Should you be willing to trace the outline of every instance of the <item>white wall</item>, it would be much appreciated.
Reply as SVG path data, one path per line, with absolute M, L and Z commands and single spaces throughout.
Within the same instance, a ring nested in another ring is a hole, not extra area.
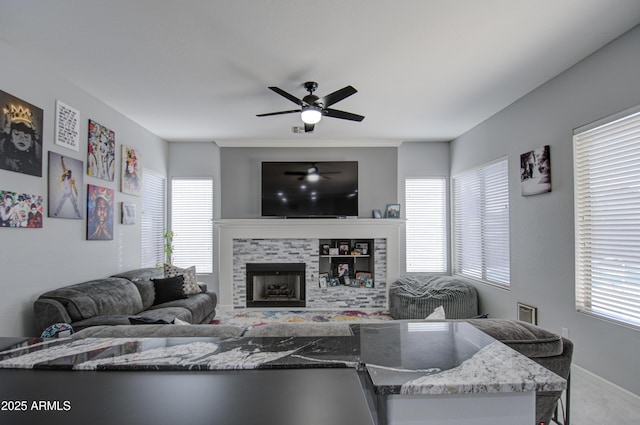
M 451 175 L 503 156 L 508 156 L 510 181 L 511 289 L 507 291 L 479 283 L 480 309 L 492 317 L 515 318 L 517 301 L 538 307 L 539 325 L 559 333 L 564 326 L 575 344 L 574 363 L 640 396 L 640 370 L 637 366 L 640 349 L 640 332 L 577 313 L 574 306 L 574 221 L 573 196 L 572 129 L 640 103 L 640 26 L 636 28 L 519 100 L 451 143 Z M 552 192 L 530 197 L 521 197 L 519 183 L 519 155 L 533 148 L 550 144 Z
M 45 206 L 43 229 L 0 228 L 0 269 L 2 273 L 0 284 L 0 336 L 35 335 L 32 304 L 40 294 L 51 289 L 140 267 L 140 224 L 141 198 L 119 192 L 120 146 L 124 144 L 140 151 L 142 166 L 163 175 L 167 172 L 167 144 L 111 108 L 47 69 L 46 65 L 22 54 L 4 43 L 0 42 L 0 56 L 3 62 L 0 89 L 44 110 L 43 149 L 43 178 L 8 171 L 0 169 L 0 190 L 43 195 L 47 204 L 47 159 L 49 150 L 86 162 L 88 122 L 89 117 L 115 131 L 117 160 L 115 182 L 109 182 L 84 175 L 84 192 L 86 198 L 86 183 L 115 189 L 115 208 L 114 241 L 86 241 L 86 220 L 48 218 Z M 80 151 L 76 152 L 53 144 L 55 103 L 56 98 L 80 111 L 81 121 Z M 119 208 L 122 201 L 136 203 L 138 224 L 126 226 L 119 224 Z M 86 206 L 80 206 L 86 213 Z

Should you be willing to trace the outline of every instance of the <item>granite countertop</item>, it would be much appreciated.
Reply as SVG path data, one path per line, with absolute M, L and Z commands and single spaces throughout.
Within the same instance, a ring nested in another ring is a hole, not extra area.
M 47 340 L 33 338 L 0 351 L 0 368 L 86 370 L 192 370 L 196 371 L 335 367 L 352 368 L 368 373 L 378 394 L 447 394 L 558 391 L 566 388 L 567 381 L 465 322 L 388 322 L 383 324 L 352 325 L 353 336 L 315 337 L 168 338 L 95 338 L 75 339 L 71 338 Z

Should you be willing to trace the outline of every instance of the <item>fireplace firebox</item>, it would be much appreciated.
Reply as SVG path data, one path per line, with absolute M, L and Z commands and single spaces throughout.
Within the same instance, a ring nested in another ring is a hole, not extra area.
M 305 263 L 246 263 L 246 306 L 262 308 L 279 307 L 306 307 L 305 295 L 306 291 L 305 282 Z

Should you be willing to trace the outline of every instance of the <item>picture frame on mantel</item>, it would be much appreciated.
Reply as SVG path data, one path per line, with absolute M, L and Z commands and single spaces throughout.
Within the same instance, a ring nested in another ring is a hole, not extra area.
M 400 217 L 401 205 L 399 204 L 387 204 L 386 209 L 385 217 L 391 219 L 399 219 Z

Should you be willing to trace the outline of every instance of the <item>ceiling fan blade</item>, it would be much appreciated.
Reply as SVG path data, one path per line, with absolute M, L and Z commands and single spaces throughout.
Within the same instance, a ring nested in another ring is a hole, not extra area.
M 308 132 L 313 132 L 315 124 L 309 124 L 305 123 L 304 128 L 305 126 L 305 133 Z
M 301 112 L 301 110 L 299 109 L 297 110 L 291 110 L 276 112 L 261 114 L 255 115 L 258 117 L 270 116 L 275 115 L 287 114 L 292 113 Z
M 295 103 L 301 106 L 303 106 L 305 103 L 301 100 L 292 95 L 277 87 L 270 87 L 268 88 Z
M 361 121 L 365 118 L 364 116 L 348 112 L 332 109 L 323 109 L 323 115 L 330 117 L 348 120 L 355 121 Z
M 323 99 L 323 103 L 324 107 L 328 107 L 356 93 L 357 91 L 353 86 L 347 86 L 343 88 L 327 95 Z

